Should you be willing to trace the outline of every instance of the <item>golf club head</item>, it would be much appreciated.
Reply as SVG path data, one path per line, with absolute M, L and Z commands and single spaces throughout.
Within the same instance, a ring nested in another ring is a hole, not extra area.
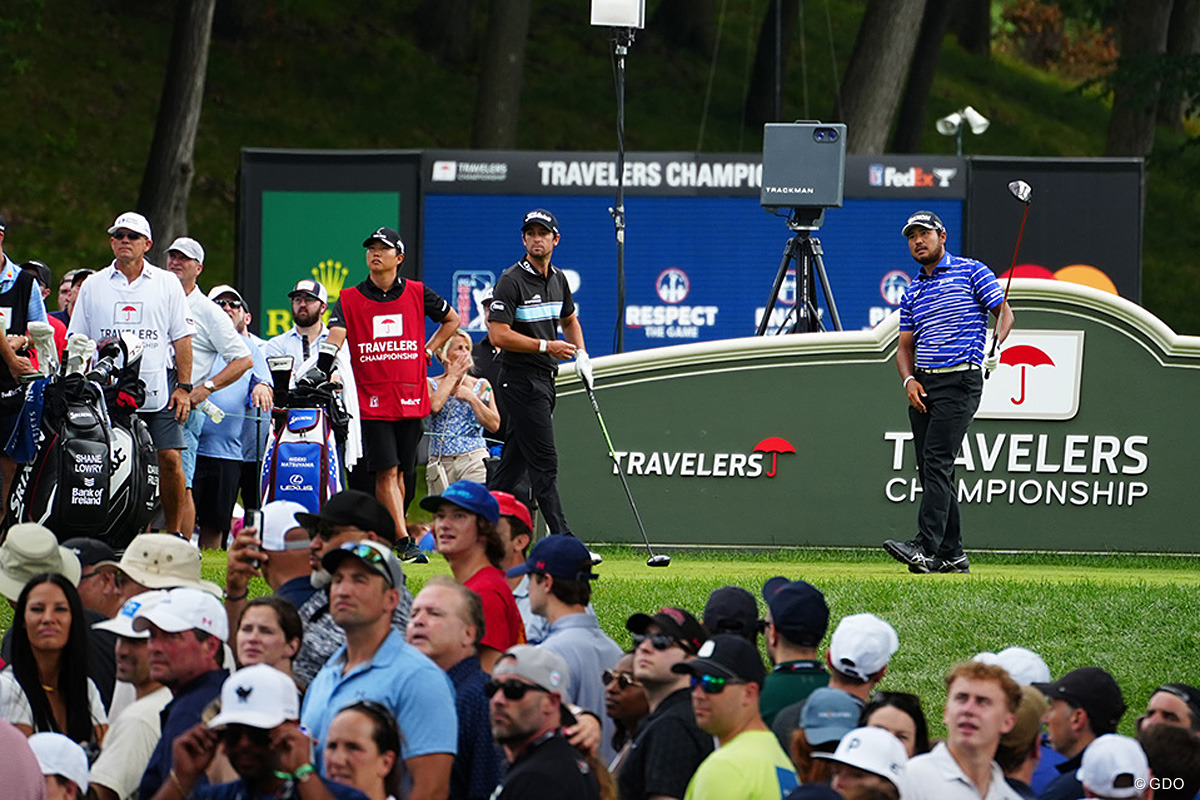
M 647 561 L 647 567 L 666 567 L 670 565 L 670 556 L 663 554 L 651 556 Z
M 1017 180 L 1009 183 L 1008 188 L 1011 194 L 1022 203 L 1029 204 L 1032 198 L 1032 187 L 1026 182 L 1022 180 Z

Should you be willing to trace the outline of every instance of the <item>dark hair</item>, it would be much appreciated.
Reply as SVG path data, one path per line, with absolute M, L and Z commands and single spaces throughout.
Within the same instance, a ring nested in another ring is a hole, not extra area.
M 357 702 L 342 709 L 338 714 L 348 711 L 359 712 L 372 721 L 372 740 L 380 753 L 392 752 L 396 755 L 392 769 L 384 779 L 384 787 L 388 794 L 395 797 L 401 797 L 400 787 L 403 779 L 402 736 L 397 721 L 388 708 L 376 701 L 363 701 Z
M 551 576 L 553 580 L 550 591 L 556 598 L 565 604 L 573 606 L 587 606 L 591 599 L 592 589 L 590 580 L 575 580 Z M 582 565 L 584 572 L 590 572 L 590 560 L 586 566 Z
M 72 288 L 78 287 L 80 285 L 90 276 L 95 273 L 93 270 L 83 268 L 75 271 L 72 277 Z
M 871 695 L 860 716 L 859 725 L 866 726 L 869 718 L 876 711 L 885 707 L 893 707 L 905 713 L 913 720 L 915 729 L 914 756 L 930 752 L 930 746 L 927 722 L 921 706 L 920 699 L 917 695 L 903 692 L 877 691 Z
M 88 630 L 80 597 L 74 585 L 61 574 L 43 573 L 31 578 L 22 589 L 14 614 L 12 644 L 12 671 L 31 706 L 34 732 L 59 732 L 82 744 L 90 742 L 95 737 L 88 688 Z M 58 690 L 64 701 L 67 717 L 67 731 L 61 731 L 56 723 L 30 643 L 25 618 L 31 590 L 44 583 L 53 583 L 63 591 L 72 615 L 67 642 L 60 656 L 58 676 L 45 676 L 46 679 L 57 678 Z
M 432 586 L 441 586 L 455 591 L 458 595 L 463 604 L 466 614 L 464 621 L 473 626 L 475 630 L 474 645 L 478 649 L 486 630 L 486 619 L 480 595 L 469 589 L 449 575 L 436 575 L 427 580 L 422 588 Z
M 253 598 L 246 604 L 238 621 L 237 629 L 239 628 L 246 612 L 255 607 L 268 607 L 275 610 L 285 641 L 299 640 L 302 645 L 304 632 L 303 625 L 296 608 L 293 604 L 275 595 L 267 595 Z
M 506 556 L 506 548 L 494 524 L 482 516 L 476 514 L 478 536 L 485 541 L 485 554 L 489 562 L 494 566 L 500 568 Z
M 1142 730 L 1137 737 L 1146 755 L 1153 776 L 1161 781 L 1161 788 L 1154 788 L 1154 798 L 1159 799 L 1183 798 L 1190 800 L 1200 792 L 1200 740 L 1190 730 L 1170 725 L 1156 724 Z
M 198 643 L 203 644 L 211 638 L 215 638 L 209 632 L 191 628 L 190 632 Z M 214 660 L 218 668 L 224 668 L 224 643 L 219 641 L 214 656 Z

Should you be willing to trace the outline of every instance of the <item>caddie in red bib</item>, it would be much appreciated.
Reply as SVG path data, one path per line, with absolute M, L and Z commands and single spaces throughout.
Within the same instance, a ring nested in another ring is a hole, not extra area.
M 382 226 L 364 240 L 369 277 L 356 286 L 345 289 L 330 307 L 329 337 L 320 345 L 316 371 L 327 377 L 342 343 L 347 344 L 358 396 L 365 466 L 375 473 L 375 495 L 392 515 L 400 537 L 405 537 L 405 479 L 415 476 L 417 447 L 423 432 L 421 421 L 431 410 L 425 372 L 432 352 L 441 347 L 459 325 L 459 317 L 445 300 L 421 283 L 398 275 L 404 256 L 404 244 L 395 230 Z M 403 557 L 405 561 L 428 561 L 411 540 L 407 541 Z M 425 317 L 441 324 L 430 341 L 424 342 Z

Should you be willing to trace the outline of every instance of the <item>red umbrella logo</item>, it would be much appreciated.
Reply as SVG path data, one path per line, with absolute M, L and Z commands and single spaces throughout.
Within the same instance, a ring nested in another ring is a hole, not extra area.
M 1010 398 L 1010 402 L 1017 406 L 1025 401 L 1025 388 L 1026 368 L 1042 365 L 1056 366 L 1048 354 L 1036 347 L 1028 345 L 1017 345 L 1006 349 L 1002 352 L 1000 360 L 1002 364 L 1020 367 L 1020 393 L 1019 398 Z
M 771 453 L 772 457 L 772 462 L 770 470 L 766 473 L 767 477 L 775 477 L 777 466 L 777 456 L 781 453 L 795 453 L 796 451 L 793 445 L 786 440 L 779 437 L 770 437 L 760 441 L 753 449 L 753 452 Z

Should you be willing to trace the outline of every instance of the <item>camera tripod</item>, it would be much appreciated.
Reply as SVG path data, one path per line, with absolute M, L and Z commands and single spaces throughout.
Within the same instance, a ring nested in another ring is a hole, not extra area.
M 842 331 L 842 327 L 822 257 L 823 252 L 819 238 L 812 236 L 813 231 L 818 230 L 823 220 L 824 210 L 793 208 L 787 220 L 788 228 L 795 234 L 788 239 L 766 306 L 755 335 L 760 336 L 766 335 L 779 292 L 791 264 L 795 261 L 797 286 L 796 302 L 779 327 L 777 333 L 804 333 L 825 330 L 818 311 L 814 275 L 819 282 L 834 330 Z M 794 312 L 796 320 L 791 321 Z

